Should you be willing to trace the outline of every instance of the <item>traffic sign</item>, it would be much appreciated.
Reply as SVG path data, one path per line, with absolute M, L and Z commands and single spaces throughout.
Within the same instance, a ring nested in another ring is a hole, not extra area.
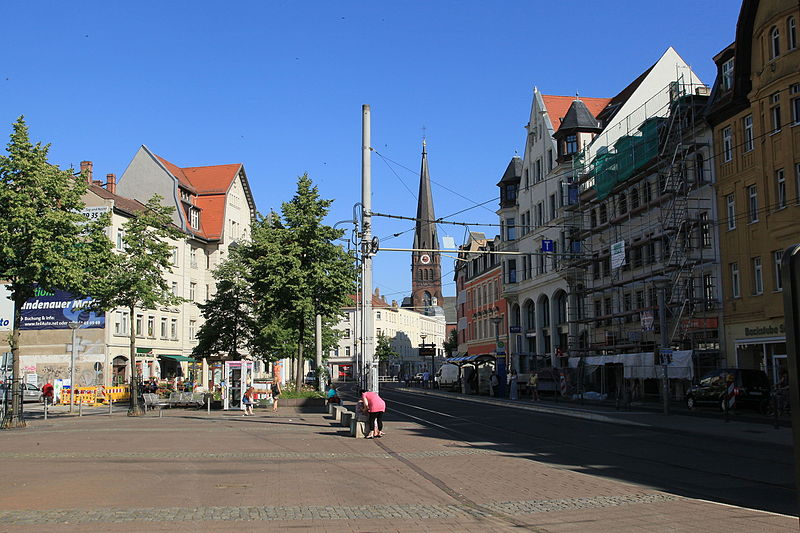
M 544 239 L 541 242 L 541 251 L 544 252 L 553 252 L 554 250 L 554 240 Z

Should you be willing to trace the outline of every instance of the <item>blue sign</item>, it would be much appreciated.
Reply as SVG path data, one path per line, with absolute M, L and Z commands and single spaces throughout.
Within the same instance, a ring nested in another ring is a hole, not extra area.
M 554 242 L 553 240 L 543 239 L 542 242 L 541 247 L 541 251 L 544 252 L 553 252 L 554 250 Z
M 80 324 L 80 328 L 105 328 L 105 313 L 88 310 L 93 298 L 87 297 L 76 297 L 70 293 L 58 290 L 51 292 L 36 288 L 34 297 L 30 299 L 21 307 L 21 329 L 33 330 L 56 329 L 69 329 L 69 324 L 76 322 Z

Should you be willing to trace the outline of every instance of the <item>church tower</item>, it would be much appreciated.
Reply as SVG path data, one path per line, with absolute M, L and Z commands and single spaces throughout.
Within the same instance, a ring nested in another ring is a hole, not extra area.
M 417 250 L 427 250 L 412 252 L 411 268 L 412 272 L 412 304 L 417 311 L 424 312 L 432 305 L 443 305 L 441 278 L 441 263 L 436 224 L 432 222 L 435 218 L 428 167 L 426 145 L 423 139 L 422 159 L 418 199 L 416 228 L 414 237 L 413 248 Z

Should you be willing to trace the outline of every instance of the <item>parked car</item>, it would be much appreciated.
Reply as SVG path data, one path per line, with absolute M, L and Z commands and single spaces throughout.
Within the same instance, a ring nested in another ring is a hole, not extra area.
M 317 384 L 317 379 L 316 372 L 314 371 L 309 371 L 305 376 L 304 380 L 304 384 L 307 385 L 316 386 Z
M 736 399 L 734 408 L 750 407 L 759 410 L 764 410 L 770 396 L 770 385 L 766 373 L 760 370 L 727 368 L 714 370 L 701 377 L 698 384 L 690 388 L 686 396 L 686 404 L 689 409 L 693 409 L 697 406 L 704 405 L 709 405 L 724 409 L 726 390 L 729 380 L 728 376 L 733 376 L 734 392 Z
M 423 380 L 423 373 L 419 372 L 414 375 L 413 380 L 415 382 L 419 382 L 420 384 Z
M 37 386 L 27 383 L 23 383 L 23 402 L 37 402 L 41 400 L 41 391 Z M 0 384 L 0 403 L 4 402 L 6 397 L 11 398 L 11 391 L 6 389 L 10 386 L 7 384 Z

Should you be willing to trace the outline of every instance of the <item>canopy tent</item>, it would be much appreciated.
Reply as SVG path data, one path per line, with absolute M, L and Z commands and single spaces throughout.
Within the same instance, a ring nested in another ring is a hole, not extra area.
M 445 363 L 460 365 L 471 363 L 478 364 L 495 360 L 497 358 L 493 355 L 487 354 L 475 354 L 471 355 L 465 354 L 466 355 L 447 358 L 445 361 Z
M 158 357 L 167 358 L 177 361 L 195 362 L 198 361 L 194 358 L 181 355 L 163 354 L 158 354 Z
M 659 378 L 663 376 L 662 365 L 655 365 L 655 358 L 652 352 L 607 355 L 582 357 L 570 357 L 568 361 L 570 368 L 577 368 L 582 359 L 586 366 L 593 367 L 609 364 L 622 364 L 624 368 L 624 378 L 648 379 Z M 673 351 L 671 363 L 667 365 L 668 378 L 693 380 L 694 375 L 692 358 L 693 350 L 685 350 L 681 351 Z

